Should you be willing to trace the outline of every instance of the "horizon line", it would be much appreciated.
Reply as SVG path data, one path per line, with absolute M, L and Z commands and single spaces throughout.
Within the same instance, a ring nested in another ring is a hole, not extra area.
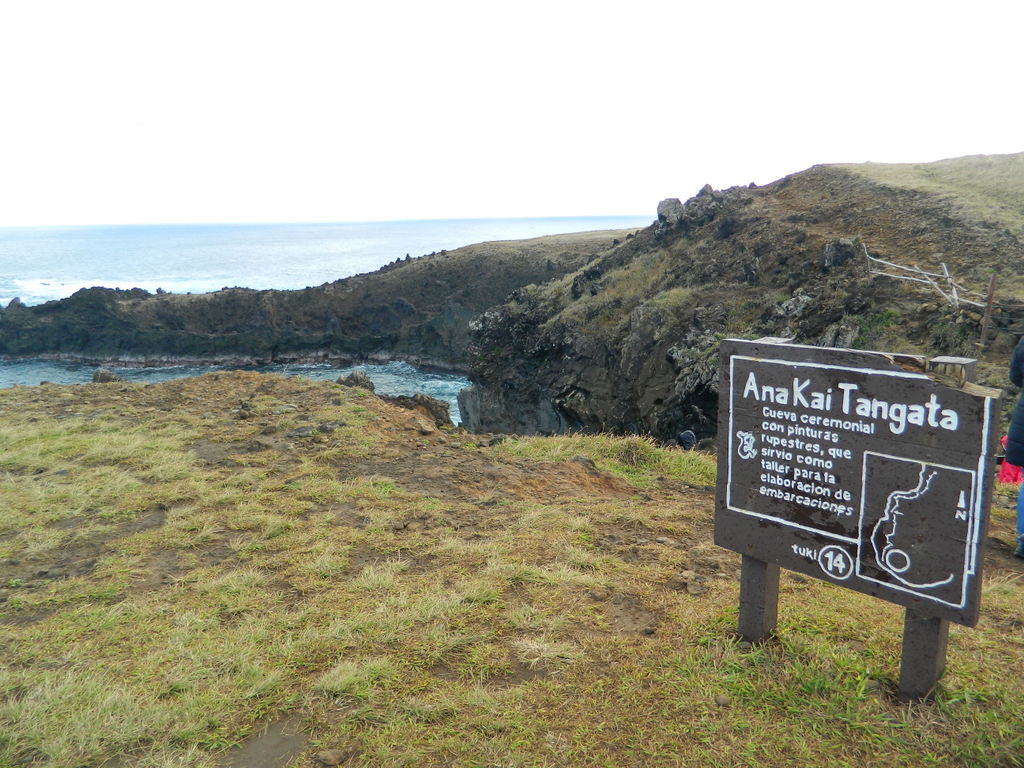
M 0 230 L 27 229 L 115 228 L 230 226 L 266 226 L 364 224 L 397 224 L 435 222 L 508 221 L 619 218 L 657 218 L 648 213 L 614 213 L 610 214 L 572 214 L 533 216 L 487 216 L 423 218 L 347 220 L 330 220 L 222 221 L 192 221 L 121 223 L 59 224 L 0 224 Z

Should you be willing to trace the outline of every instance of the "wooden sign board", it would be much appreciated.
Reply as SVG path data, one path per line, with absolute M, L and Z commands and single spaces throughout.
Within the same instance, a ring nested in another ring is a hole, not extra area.
M 718 432 L 720 447 L 715 532 L 715 543 L 744 555 L 906 606 L 919 615 L 974 626 L 979 612 L 983 540 L 986 535 L 997 437 L 1000 392 L 968 384 L 943 383 L 928 375 L 923 358 L 755 341 L 727 340 L 722 343 Z

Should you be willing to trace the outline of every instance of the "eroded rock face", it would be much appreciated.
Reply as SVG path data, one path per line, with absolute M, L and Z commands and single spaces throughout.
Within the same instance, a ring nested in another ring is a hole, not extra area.
M 450 414 L 450 408 L 448 403 L 423 393 L 417 393 L 411 396 L 396 396 L 380 395 L 381 399 L 394 405 L 416 411 L 421 419 L 426 418 L 429 422 L 437 427 L 454 427 Z
M 357 370 L 344 377 L 339 377 L 335 382 L 343 386 L 362 388 L 372 393 L 375 392 L 375 385 L 368 375 L 363 370 Z
M 471 386 L 459 391 L 458 398 L 463 426 L 472 432 L 490 431 L 513 434 L 560 434 L 573 431 L 573 426 L 570 420 L 556 409 L 553 403 L 538 392 L 534 401 L 530 402 L 519 396 L 514 398 L 497 396 L 490 387 Z
M 858 251 L 863 250 L 857 248 L 853 240 L 846 238 L 841 238 L 827 242 L 823 250 L 822 265 L 822 270 L 826 272 L 841 266 L 846 263 L 851 259 L 858 255 Z
M 877 186 L 826 166 L 762 187 L 716 191 L 707 186 L 684 204 L 671 198 L 658 205 L 658 221 L 612 251 L 594 260 L 568 279 L 518 290 L 508 303 L 484 313 L 471 325 L 472 385 L 458 397 L 466 428 L 475 431 L 552 434 L 577 431 L 649 434 L 669 442 L 688 429 L 698 441 L 710 439 L 716 429 L 720 341 L 727 337 L 780 336 L 823 346 L 871 348 L 888 337 L 874 335 L 894 314 L 900 317 L 900 333 L 918 347 L 939 354 L 958 354 L 974 340 L 958 329 L 971 320 L 936 306 L 906 314 L 903 287 L 871 276 L 863 256 L 864 246 L 881 255 L 912 245 L 917 250 L 900 255 L 902 260 L 927 264 L 932 254 L 959 250 L 965 266 L 988 260 L 988 269 L 1015 270 L 1012 237 L 982 225 L 953 221 L 951 210 L 915 194 Z M 864 240 L 845 236 L 858 231 Z
M 365 361 L 401 360 L 448 370 L 465 371 L 469 321 L 487 309 L 503 302 L 511 292 L 528 284 L 545 282 L 575 270 L 609 247 L 620 232 L 535 238 L 528 241 L 480 244 L 414 259 L 397 260 L 376 272 L 297 291 L 230 288 L 208 294 L 187 295 L 101 288 L 84 289 L 63 300 L 25 308 L 17 299 L 0 311 L 0 355 L 21 356 L 55 355 L 65 358 L 101 362 L 116 360 L 131 363 L 262 364 L 272 362 L 329 362 L 341 365 Z
M 123 381 L 122 377 L 107 369 L 101 368 L 95 371 L 91 379 L 93 383 L 110 383 Z
M 480 345 L 502 350 L 493 356 L 481 354 L 474 372 L 474 385 L 459 394 L 463 423 L 471 431 L 554 434 L 578 431 L 591 432 L 605 431 L 673 435 L 690 428 L 707 435 L 709 424 L 702 424 L 713 411 L 718 358 L 709 363 L 706 345 L 714 344 L 715 336 L 700 327 L 680 338 L 671 332 L 679 324 L 669 311 L 658 307 L 639 307 L 631 312 L 621 344 L 615 347 L 600 337 L 556 321 L 548 324 L 542 305 L 525 309 L 520 301 L 515 320 L 498 312 L 487 313 L 476 325 L 475 337 Z M 715 317 L 713 310 L 698 315 Z

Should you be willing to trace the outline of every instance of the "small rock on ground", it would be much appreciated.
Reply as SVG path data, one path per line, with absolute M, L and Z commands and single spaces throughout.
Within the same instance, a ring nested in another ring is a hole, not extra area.
M 314 759 L 317 764 L 323 766 L 337 766 L 348 760 L 353 754 L 349 751 L 338 749 L 331 749 L 320 752 L 316 755 Z
M 429 435 L 434 433 L 437 431 L 435 426 L 426 419 L 420 416 L 412 416 L 407 420 L 406 425 L 408 429 L 417 431 L 422 435 Z

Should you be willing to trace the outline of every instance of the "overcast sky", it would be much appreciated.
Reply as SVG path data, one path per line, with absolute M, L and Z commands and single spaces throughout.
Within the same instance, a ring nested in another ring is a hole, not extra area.
M 25 0 L 0 4 L 0 225 L 274 221 L 326 221 L 653 213 L 660 198 L 692 196 L 702 185 L 761 183 L 824 162 L 918 162 L 968 154 L 1024 151 L 1023 3 L 978 1 L 646 2 L 371 0 L 329 2 Z

